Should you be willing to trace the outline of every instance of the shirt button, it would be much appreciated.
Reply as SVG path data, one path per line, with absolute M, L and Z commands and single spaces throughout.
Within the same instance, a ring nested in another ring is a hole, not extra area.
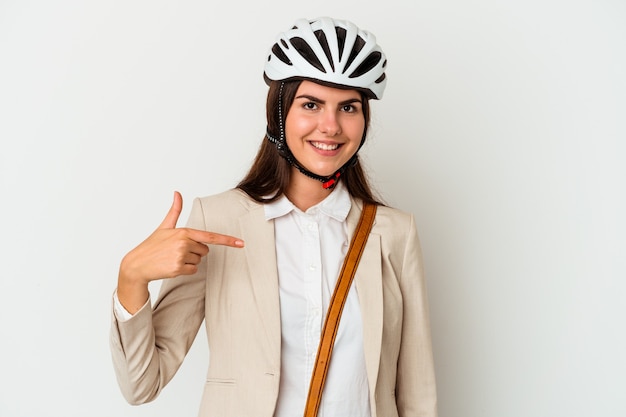
M 309 223 L 308 225 L 308 229 L 310 230 L 314 230 L 314 225 L 313 223 Z
M 316 269 L 316 266 L 314 265 L 310 265 L 309 268 L 312 272 L 313 271 Z

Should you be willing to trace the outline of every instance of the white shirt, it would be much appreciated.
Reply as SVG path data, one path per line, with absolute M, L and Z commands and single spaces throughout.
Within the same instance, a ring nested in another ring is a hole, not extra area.
M 349 245 L 346 218 L 351 206 L 349 194 L 340 181 L 335 189 L 325 200 L 303 212 L 296 207 L 284 196 L 275 202 L 265 205 L 266 219 L 274 219 L 279 284 L 282 338 L 280 387 L 275 417 L 290 417 L 302 415 L 325 316 L 343 261 Z M 369 394 L 363 347 L 363 338 L 360 305 L 354 284 L 348 294 L 337 335 L 318 416 L 323 417 L 370 417 Z
M 351 204 L 350 195 L 340 181 L 335 189 L 325 200 L 303 212 L 292 204 L 285 196 L 264 206 L 266 220 L 274 220 L 280 299 L 282 344 L 281 349 L 281 368 L 280 387 L 275 417 L 294 417 L 303 413 L 324 319 L 339 272 L 349 245 L 346 220 Z M 354 284 L 350 290 L 343 310 L 319 410 L 318 417 L 370 417 L 369 391 L 364 357 L 361 312 Z M 124 309 L 115 293 L 115 312 L 118 320 L 124 321 L 133 316 Z

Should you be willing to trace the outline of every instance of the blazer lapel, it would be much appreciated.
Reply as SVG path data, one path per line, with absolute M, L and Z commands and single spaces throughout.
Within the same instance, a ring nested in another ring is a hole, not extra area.
M 382 342 L 383 320 L 383 297 L 380 234 L 370 233 L 354 278 L 362 315 L 365 361 L 370 392 L 374 393 L 376 389 Z M 350 239 L 354 233 L 361 213 L 362 203 L 354 200 L 347 219 Z
M 277 362 L 273 365 L 279 370 L 280 364 L 281 328 L 278 277 L 276 261 L 274 225 L 273 221 L 265 220 L 264 206 L 255 204 L 249 212 L 240 218 L 242 238 L 245 242 L 246 257 L 251 284 L 261 319 L 263 323 L 269 346 L 271 359 Z

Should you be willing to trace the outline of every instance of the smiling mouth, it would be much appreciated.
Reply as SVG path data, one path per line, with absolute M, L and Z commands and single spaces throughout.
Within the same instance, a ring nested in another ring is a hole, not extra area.
M 319 142 L 315 142 L 314 141 L 310 142 L 312 146 L 318 149 L 326 151 L 332 151 L 338 149 L 340 146 L 340 144 L 328 144 Z

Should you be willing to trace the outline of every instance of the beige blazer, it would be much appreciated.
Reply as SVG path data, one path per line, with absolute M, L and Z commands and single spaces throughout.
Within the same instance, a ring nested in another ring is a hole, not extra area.
M 265 220 L 264 207 L 238 190 L 231 190 L 218 195 L 195 200 L 187 226 L 240 237 L 247 243 L 244 250 L 213 245 L 196 274 L 163 281 L 160 294 L 153 307 L 146 306 L 128 321 L 119 322 L 113 313 L 111 336 L 111 348 L 115 370 L 122 393 L 130 404 L 145 403 L 155 398 L 178 370 L 204 319 L 210 352 L 210 361 L 199 414 L 200 417 L 273 417 L 279 389 L 281 354 L 281 334 L 279 296 L 273 222 Z M 354 280 L 362 311 L 365 358 L 373 417 L 436 417 L 436 395 L 427 300 L 419 241 L 412 216 L 392 208 L 380 207 Z M 350 235 L 355 230 L 363 204 L 354 199 L 347 220 Z

